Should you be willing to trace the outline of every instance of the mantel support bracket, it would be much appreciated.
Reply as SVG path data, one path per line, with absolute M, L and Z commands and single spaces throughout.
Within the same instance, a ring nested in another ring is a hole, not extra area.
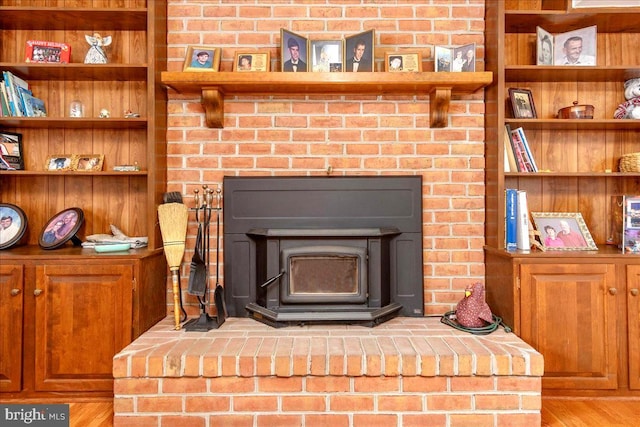
M 202 89 L 202 104 L 205 110 L 205 118 L 207 126 L 211 128 L 223 128 L 224 112 L 224 94 L 216 87 L 208 87 Z
M 452 87 L 439 87 L 430 92 L 430 128 L 443 128 L 447 126 L 448 122 L 448 115 L 452 91 Z

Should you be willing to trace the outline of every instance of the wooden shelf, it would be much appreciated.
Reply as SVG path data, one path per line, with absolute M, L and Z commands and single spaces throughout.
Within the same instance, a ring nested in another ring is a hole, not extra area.
M 116 30 L 138 30 L 145 31 L 147 27 L 147 9 L 133 8 L 76 8 L 54 7 L 0 7 L 0 28 L 4 29 L 37 30 L 66 30 L 73 29 L 78 30 L 93 31 L 97 29 L 96 22 L 111 31 Z
M 92 118 L 63 118 L 41 117 L 0 117 L 0 126 L 5 128 L 14 127 L 38 129 L 53 128 L 80 129 L 145 129 L 147 126 L 147 119 L 143 118 L 133 118 L 129 119 L 121 118 L 110 118 L 106 119 Z
M 596 82 L 619 81 L 623 82 L 628 79 L 633 78 L 640 77 L 640 68 L 632 66 L 585 66 L 581 67 L 571 66 L 547 66 L 525 65 L 510 65 L 505 67 L 505 82 Z
M 471 94 L 490 84 L 494 80 L 491 72 L 453 73 L 419 72 L 401 73 L 374 72 L 364 73 L 296 73 L 262 72 L 243 73 L 233 72 L 162 72 L 161 81 L 169 88 L 183 94 L 201 94 L 205 109 L 207 126 L 214 128 L 222 128 L 224 115 L 224 97 L 240 95 L 296 95 L 300 96 L 313 95 L 429 95 L 431 114 L 430 123 L 433 128 L 446 127 L 451 94 Z
M 629 177 L 631 178 L 640 177 L 640 173 L 630 172 L 556 172 L 553 171 L 549 172 L 538 172 L 534 173 L 530 172 L 504 172 L 505 177 L 532 178 L 566 177 L 585 178 L 598 178 L 621 177 Z
M 0 69 L 11 72 L 26 80 L 46 80 L 83 81 L 146 81 L 148 68 L 146 64 L 93 64 L 75 63 L 63 64 L 39 63 L 6 63 L 0 62 Z
M 594 25 L 598 25 L 598 32 L 637 32 L 638 26 L 635 15 L 639 8 L 600 8 L 591 10 L 581 9 L 569 13 L 563 10 L 537 10 L 525 11 L 511 10 L 505 12 L 505 33 L 535 33 L 537 25 L 552 33 L 565 32 Z
M 56 176 L 61 177 L 84 176 L 101 177 L 124 176 L 128 177 L 137 176 L 145 177 L 148 175 L 148 171 L 144 170 L 140 171 L 118 171 L 108 170 L 96 172 L 86 171 L 88 172 L 76 171 L 49 171 L 27 170 L 1 170 L 0 175 L 34 176 Z
M 554 118 L 550 119 L 524 119 L 508 118 L 504 121 L 512 126 L 512 128 L 521 126 L 533 130 L 561 130 L 559 129 L 574 130 L 617 130 L 626 129 L 631 130 L 635 129 L 640 130 L 640 120 L 628 119 L 558 119 Z

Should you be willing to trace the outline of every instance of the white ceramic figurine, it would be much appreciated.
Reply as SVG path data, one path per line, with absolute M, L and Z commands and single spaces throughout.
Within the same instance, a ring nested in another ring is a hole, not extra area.
M 640 97 L 640 78 L 633 78 L 628 80 L 624 83 L 625 95 L 625 100 L 630 100 L 634 98 Z
M 103 47 L 109 46 L 112 41 L 112 36 L 107 36 L 103 38 L 99 33 L 94 33 L 93 36 L 85 35 L 85 38 L 91 47 L 89 49 L 86 55 L 84 62 L 86 64 L 104 64 L 108 62 L 107 56 L 103 49 Z

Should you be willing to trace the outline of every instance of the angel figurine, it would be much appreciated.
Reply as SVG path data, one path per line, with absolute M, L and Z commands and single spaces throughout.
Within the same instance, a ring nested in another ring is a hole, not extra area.
M 108 60 L 103 48 L 110 45 L 112 41 L 112 36 L 107 36 L 103 38 L 99 33 L 94 33 L 93 36 L 85 35 L 85 39 L 86 39 L 90 46 L 85 58 L 84 63 L 87 64 L 104 64 L 108 62 Z

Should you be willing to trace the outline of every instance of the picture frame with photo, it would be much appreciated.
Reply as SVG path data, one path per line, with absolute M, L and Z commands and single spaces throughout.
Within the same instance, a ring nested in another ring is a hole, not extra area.
M 514 118 L 525 119 L 537 118 L 537 115 L 531 90 L 518 88 L 509 88 L 508 91 L 512 112 Z
M 50 171 L 67 171 L 72 170 L 74 156 L 70 154 L 55 154 L 48 156 L 45 165 L 45 170 Z
M 638 0 L 572 0 L 571 9 L 594 8 L 606 8 L 629 7 L 638 7 Z
M 7 203 L 0 203 L 0 250 L 10 248 L 16 245 L 20 242 L 26 231 L 28 226 L 28 222 L 26 214 L 21 208 L 16 205 Z
M 270 71 L 270 52 L 247 52 L 237 51 L 235 55 L 233 70 L 237 72 L 266 72 Z
M 343 71 L 344 40 L 309 40 L 309 55 L 311 63 L 311 72 L 339 72 Z
M 536 29 L 536 65 L 547 65 L 549 66 L 554 65 L 554 36 L 550 33 L 538 26 Z
M 422 72 L 422 56 L 420 52 L 400 53 L 395 53 L 385 52 L 385 72 Z
M 212 72 L 217 72 L 219 69 L 221 53 L 221 49 L 213 46 L 188 45 L 183 67 L 183 71 Z
M 597 66 L 597 25 L 591 26 L 559 34 L 553 36 L 554 44 L 554 65 L 567 66 Z
M 24 158 L 23 149 L 22 134 L 0 130 L 0 170 L 24 170 Z
M 81 208 L 74 207 L 62 210 L 49 219 L 40 232 L 39 241 L 39 245 L 44 249 L 55 249 L 60 247 L 71 240 L 75 246 L 80 246 L 82 242 L 76 235 L 83 224 L 84 220 L 84 214 Z
M 308 39 L 300 35 L 285 29 L 281 29 L 281 43 L 280 48 L 281 70 L 283 72 L 307 72 L 309 67 L 308 50 L 309 43 Z
M 475 70 L 476 47 L 475 43 L 474 43 L 452 48 L 443 46 L 435 46 L 435 72 L 474 72 Z
M 540 234 L 541 242 L 545 250 L 596 250 L 598 249 L 581 214 L 581 213 L 539 212 L 531 212 L 531 216 L 536 229 Z
M 345 38 L 345 42 L 343 66 L 344 72 L 373 72 L 375 59 L 375 31 L 374 29 L 356 34 Z
M 72 161 L 71 170 L 76 171 L 82 172 L 97 171 L 101 171 L 103 167 L 104 158 L 104 154 L 80 154 L 78 155 L 74 155 Z
M 49 41 L 33 40 L 26 41 L 25 58 L 25 62 L 30 63 L 70 63 L 71 49 L 69 44 Z

